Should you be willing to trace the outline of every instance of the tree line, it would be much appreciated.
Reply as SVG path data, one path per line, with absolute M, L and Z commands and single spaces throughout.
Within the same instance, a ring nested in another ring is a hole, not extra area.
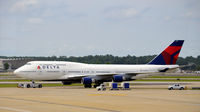
M 125 56 L 115 56 L 108 54 L 106 55 L 95 55 L 81 56 L 77 57 L 73 56 L 66 57 L 68 56 L 50 56 L 46 57 L 42 56 L 38 57 L 32 56 L 17 56 L 19 57 L 14 56 L 10 57 L 6 56 L 0 56 L 0 58 L 9 59 L 7 58 L 16 59 L 26 59 L 42 61 L 67 61 L 78 62 L 92 64 L 145 64 L 151 61 L 156 55 L 140 56 L 133 56 L 129 55 Z M 190 66 L 185 67 L 182 69 L 189 70 L 200 70 L 200 55 L 196 57 L 189 56 L 184 58 L 183 57 L 179 57 L 177 61 L 177 64 L 180 65 L 192 65 Z

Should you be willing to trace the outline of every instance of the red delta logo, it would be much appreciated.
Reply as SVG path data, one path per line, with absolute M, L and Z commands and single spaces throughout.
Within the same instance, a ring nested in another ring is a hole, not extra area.
M 61 68 L 57 65 L 38 65 L 37 67 L 38 71 L 40 69 L 57 69 Z
M 37 65 L 37 69 L 40 69 L 42 67 L 38 66 Z

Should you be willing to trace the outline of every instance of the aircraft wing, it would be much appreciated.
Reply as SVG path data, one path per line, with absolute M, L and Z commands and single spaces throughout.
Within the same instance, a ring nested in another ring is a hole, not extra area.
M 93 75 L 89 74 L 83 74 L 79 75 L 75 74 L 72 74 L 68 75 L 70 74 L 62 76 L 61 79 L 80 79 L 84 77 L 91 77 L 101 79 L 107 78 L 111 78 L 115 75 L 124 75 L 131 76 L 129 77 L 135 76 L 139 74 L 148 74 L 146 73 L 119 73 L 121 74 L 117 73 L 104 73 L 106 74 L 103 73 L 101 74 L 91 74 Z
M 92 77 L 99 76 L 97 77 L 101 76 L 105 76 L 103 77 L 108 76 L 112 76 L 117 74 L 110 73 L 112 74 L 92 74 L 94 75 L 88 74 L 83 74 L 79 75 L 75 74 L 65 75 L 62 77 L 60 78 L 65 79 L 78 79 L 84 77 Z

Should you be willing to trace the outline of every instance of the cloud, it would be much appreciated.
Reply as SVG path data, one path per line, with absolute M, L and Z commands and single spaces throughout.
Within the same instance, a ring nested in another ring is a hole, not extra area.
M 172 19 L 171 16 L 165 16 L 164 19 L 166 21 L 170 21 Z
M 132 8 L 113 8 L 115 9 L 107 10 L 105 14 L 105 15 L 107 18 L 118 19 L 126 19 L 134 17 L 138 15 L 139 13 L 136 9 Z
M 30 23 L 35 24 L 42 23 L 43 21 L 43 19 L 39 18 L 29 18 L 27 21 Z
M 192 17 L 194 15 L 193 12 L 187 12 L 183 15 L 186 17 Z
M 11 8 L 10 10 L 13 12 L 20 11 L 25 11 L 29 8 L 27 7 L 33 6 L 39 3 L 38 2 L 37 0 L 21 0 L 23 1 L 19 1 L 14 4 Z
M 182 13 L 182 17 L 186 18 L 190 19 L 188 18 L 193 19 L 200 19 L 200 15 L 198 11 L 189 11 L 185 12 L 183 15 Z

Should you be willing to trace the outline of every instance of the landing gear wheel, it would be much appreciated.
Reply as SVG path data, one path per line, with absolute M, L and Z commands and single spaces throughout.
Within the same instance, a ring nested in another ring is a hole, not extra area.
M 94 88 L 98 87 L 96 86 L 98 85 L 93 85 Z
M 87 88 L 91 88 L 93 86 L 90 84 L 85 84 L 84 87 Z
M 28 85 L 25 87 L 30 88 L 30 84 L 26 84 Z
M 96 84 L 92 86 L 95 88 L 96 88 L 96 87 L 101 85 L 103 83 L 99 82 L 98 83 L 94 83 Z
M 169 87 L 169 90 L 173 90 L 172 86 L 170 89 Z
M 42 84 L 40 84 L 39 83 L 38 88 L 42 88 Z
M 100 84 L 96 84 L 92 86 L 95 88 L 97 87 L 100 86 Z

